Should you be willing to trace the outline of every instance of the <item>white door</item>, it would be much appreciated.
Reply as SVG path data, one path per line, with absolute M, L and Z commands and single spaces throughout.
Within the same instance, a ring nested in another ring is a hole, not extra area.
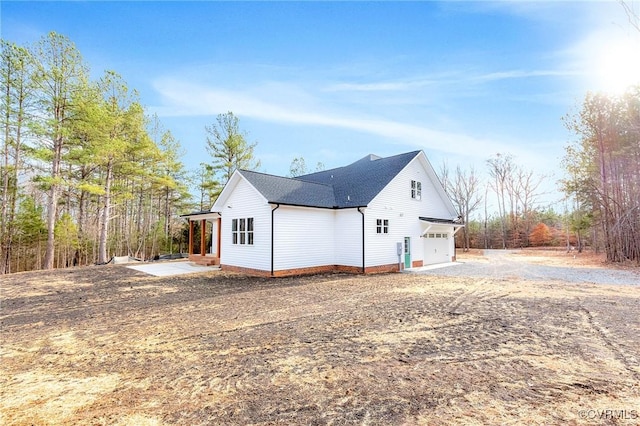
M 444 232 L 430 232 L 424 235 L 425 255 L 424 263 L 425 265 L 450 262 L 451 258 L 449 254 L 449 238 L 453 238 L 451 234 Z

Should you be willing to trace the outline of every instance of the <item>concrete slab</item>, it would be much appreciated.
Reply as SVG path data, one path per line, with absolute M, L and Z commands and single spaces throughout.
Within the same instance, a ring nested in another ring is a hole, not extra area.
M 403 272 L 407 272 L 408 273 L 425 271 L 443 268 L 463 264 L 463 262 L 450 262 L 446 263 L 434 264 L 421 267 L 404 269 Z
M 176 262 L 164 262 L 131 266 L 126 266 L 128 268 L 140 271 L 155 276 L 170 276 L 186 274 L 197 273 L 219 270 L 219 266 L 202 266 L 186 261 L 180 261 Z

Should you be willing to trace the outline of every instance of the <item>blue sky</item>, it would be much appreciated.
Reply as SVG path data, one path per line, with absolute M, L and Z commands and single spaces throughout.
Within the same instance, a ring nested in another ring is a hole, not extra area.
M 560 176 L 560 160 L 572 135 L 564 128 L 561 117 L 575 110 L 588 90 L 615 90 L 619 84 L 640 77 L 640 34 L 631 28 L 622 7 L 616 2 L 268 2 L 124 2 L 18 2 L 1 1 L 2 38 L 21 44 L 34 42 L 51 30 L 66 35 L 75 43 L 97 79 L 106 70 L 115 70 L 140 93 L 141 101 L 179 139 L 185 151 L 184 163 L 194 169 L 207 158 L 204 126 L 212 124 L 219 113 L 234 111 L 251 142 L 258 142 L 256 154 L 264 172 L 287 175 L 292 158 L 303 156 L 309 166 L 321 161 L 328 168 L 345 165 L 370 153 L 385 156 L 423 148 L 437 170 L 445 159 L 451 168 L 474 166 L 484 173 L 486 160 L 495 153 L 511 153 L 522 167 L 548 175 L 545 184 L 549 190 Z

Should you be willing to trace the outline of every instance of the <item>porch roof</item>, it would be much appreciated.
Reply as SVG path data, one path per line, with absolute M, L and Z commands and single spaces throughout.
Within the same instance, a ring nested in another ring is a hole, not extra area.
M 422 223 L 423 227 L 422 232 L 422 236 L 426 235 L 430 231 L 437 231 L 437 228 L 447 226 L 445 227 L 453 226 L 454 230 L 453 236 L 461 229 L 465 226 L 464 223 L 459 222 L 454 219 L 428 218 L 430 217 L 419 217 L 419 219 Z
M 180 215 L 180 217 L 190 219 L 218 219 L 220 216 L 219 212 L 216 212 L 208 210 L 207 211 L 203 211 L 188 213 L 189 214 Z
M 430 224 L 449 225 L 460 226 L 464 226 L 464 224 L 454 219 L 430 218 L 432 217 L 419 217 L 419 220 Z

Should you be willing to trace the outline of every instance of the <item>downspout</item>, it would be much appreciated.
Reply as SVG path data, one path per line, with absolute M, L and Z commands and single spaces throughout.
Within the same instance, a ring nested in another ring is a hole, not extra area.
M 271 210 L 271 277 L 275 276 L 274 275 L 274 213 L 280 206 L 280 204 L 277 204 L 276 207 Z
M 357 207 L 358 212 L 362 215 L 362 274 L 365 274 L 365 223 L 365 217 L 364 212 L 360 210 L 361 208 L 362 207 Z

